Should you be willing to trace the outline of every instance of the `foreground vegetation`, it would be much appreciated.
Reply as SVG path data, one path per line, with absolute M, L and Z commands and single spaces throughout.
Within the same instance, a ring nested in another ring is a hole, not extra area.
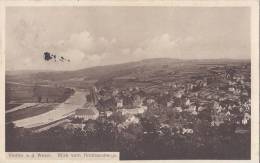
M 77 129 L 67 130 L 61 127 L 56 127 L 41 133 L 31 133 L 29 130 L 13 128 L 12 124 L 8 124 L 6 132 L 8 136 L 6 142 L 6 150 L 9 151 L 38 152 L 65 152 L 76 151 L 80 152 L 87 151 L 93 151 L 97 152 L 106 151 L 120 151 L 120 159 L 250 159 L 250 134 L 235 134 L 231 126 L 223 126 L 211 128 L 210 129 L 209 124 L 204 124 L 204 126 L 198 125 L 198 128 L 193 135 L 186 135 L 178 134 L 172 135 L 166 130 L 163 135 L 155 133 L 147 134 L 143 134 L 143 131 L 150 131 L 158 125 L 156 121 L 147 122 L 147 120 L 143 119 L 141 125 L 132 125 L 126 130 L 119 133 L 114 125 L 106 121 L 88 121 L 84 131 Z

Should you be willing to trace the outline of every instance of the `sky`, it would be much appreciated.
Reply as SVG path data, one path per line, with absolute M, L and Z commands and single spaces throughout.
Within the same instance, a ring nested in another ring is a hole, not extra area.
M 250 8 L 242 7 L 133 7 L 86 7 L 8 7 L 6 14 L 6 70 L 73 70 L 96 66 L 122 63 L 152 58 L 202 59 L 217 59 L 221 58 L 242 59 L 250 59 Z M 63 62 L 45 61 L 42 54 L 46 51 L 70 59 L 71 62 Z

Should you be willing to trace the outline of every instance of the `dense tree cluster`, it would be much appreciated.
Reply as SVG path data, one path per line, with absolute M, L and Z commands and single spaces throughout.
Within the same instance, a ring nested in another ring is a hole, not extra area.
M 179 133 L 171 134 L 172 132 L 168 128 L 162 129 L 162 133 L 157 133 L 155 129 L 159 127 L 159 122 L 154 118 L 141 118 L 141 124 L 132 124 L 126 129 L 119 132 L 115 124 L 103 119 L 96 121 L 91 120 L 86 122 L 85 125 L 84 130 L 78 129 L 65 129 L 61 127 L 55 127 L 40 133 L 32 133 L 24 129 L 14 127 L 12 123 L 6 126 L 6 133 L 8 136 L 6 142 L 6 151 L 40 151 L 44 152 L 57 151 L 61 152 L 62 151 L 94 151 L 98 152 L 103 151 L 120 151 L 120 159 L 204 159 L 250 159 L 250 134 L 235 134 L 232 125 L 225 125 L 211 128 L 209 122 L 205 120 L 198 121 L 194 124 L 194 134 L 186 135 Z

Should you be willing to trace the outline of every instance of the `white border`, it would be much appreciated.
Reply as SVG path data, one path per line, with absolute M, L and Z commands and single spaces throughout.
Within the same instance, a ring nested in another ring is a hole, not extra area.
M 5 8 L 11 6 L 19 6 L 23 7 L 30 6 L 168 6 L 177 7 L 175 6 L 184 7 L 192 6 L 195 7 L 245 7 L 247 6 L 251 8 L 251 81 L 251 91 L 252 107 L 251 112 L 252 117 L 251 136 L 251 160 L 247 161 L 219 160 L 181 160 L 174 160 L 174 162 L 241 162 L 259 162 L 259 0 L 237 0 L 215 1 L 209 0 L 199 1 L 195 0 L 191 1 L 171 1 L 167 0 L 159 1 L 155 0 L 151 1 L 137 1 L 139 0 L 131 1 L 114 1 L 109 0 L 103 1 L 92 0 L 94 1 L 85 0 L 79 1 L 75 0 L 69 1 L 70 0 L 64 1 L 65 0 L 57 1 L 31 1 L 15 0 L 9 1 L 0 1 L 0 18 L 1 22 L 0 26 L 2 42 L 0 60 L 0 80 L 1 78 L 0 91 L 1 89 L 0 98 L 1 113 L 0 120 L 0 129 L 1 133 L 0 138 L 0 162 L 41 162 L 46 162 L 46 160 L 23 160 L 25 161 L 17 160 L 5 160 L 5 144 L 5 132 L 4 118 L 5 113 L 4 109 L 5 103 L 4 97 L 5 81 L 5 18 Z M 75 161 L 68 160 L 55 160 L 55 162 L 74 162 L 74 161 L 80 162 L 84 162 L 87 160 L 73 160 Z M 106 160 L 106 162 L 116 162 L 112 161 Z M 94 161 L 97 162 L 104 162 L 102 161 Z M 162 161 L 165 162 L 171 162 L 169 161 Z M 130 162 L 136 162 L 135 160 Z M 162 162 L 161 160 L 156 162 Z

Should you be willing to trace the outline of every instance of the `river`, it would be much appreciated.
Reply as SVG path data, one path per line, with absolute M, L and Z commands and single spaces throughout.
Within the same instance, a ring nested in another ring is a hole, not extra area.
M 88 92 L 84 91 L 75 90 L 75 93 L 69 97 L 66 101 L 58 105 L 57 107 L 50 111 L 39 115 L 23 119 L 12 122 L 18 127 L 30 128 L 37 127 L 43 125 L 44 125 L 63 119 L 70 115 L 77 109 L 83 107 L 83 106 L 86 102 L 86 97 L 85 97 L 87 93 Z

